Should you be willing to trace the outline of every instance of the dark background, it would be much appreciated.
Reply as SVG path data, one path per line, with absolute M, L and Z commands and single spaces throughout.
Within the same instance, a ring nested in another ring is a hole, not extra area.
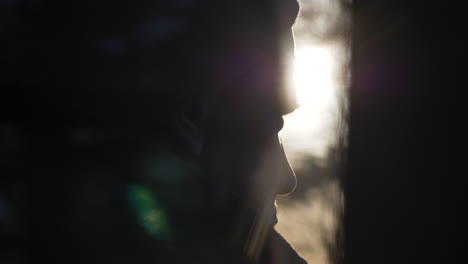
M 440 1 L 353 1 L 352 64 L 352 85 L 350 95 L 349 146 L 347 168 L 343 181 L 346 200 L 344 227 L 344 263 L 448 263 L 464 259 L 466 220 L 463 199 L 466 195 L 463 182 L 466 175 L 465 133 L 466 77 L 466 10 L 458 5 Z

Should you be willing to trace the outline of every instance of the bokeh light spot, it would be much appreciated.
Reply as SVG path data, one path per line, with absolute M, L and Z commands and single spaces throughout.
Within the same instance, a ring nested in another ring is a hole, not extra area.
M 157 201 L 149 189 L 141 185 L 136 184 L 132 184 L 128 186 L 128 196 L 130 204 L 134 211 L 140 224 L 145 230 L 148 234 L 158 239 L 169 239 L 171 234 L 168 223 L 167 218 L 162 208 Z

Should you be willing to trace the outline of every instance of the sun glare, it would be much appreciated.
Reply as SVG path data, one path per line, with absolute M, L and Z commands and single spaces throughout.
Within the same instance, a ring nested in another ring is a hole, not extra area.
M 307 152 L 319 156 L 325 155 L 326 149 L 330 140 L 330 133 L 328 132 L 332 123 L 331 109 L 334 107 L 335 95 L 334 83 L 332 76 L 332 59 L 330 50 L 322 47 L 309 46 L 296 50 L 295 57 L 293 74 L 291 77 L 291 85 L 295 90 L 300 108 L 293 113 L 285 117 L 285 128 L 280 135 L 283 139 L 287 149 L 292 158 L 297 154 Z
M 297 51 L 294 66 L 294 73 L 293 80 L 296 91 L 298 102 L 300 105 L 307 108 L 312 107 L 319 107 L 329 101 L 332 95 L 331 62 L 329 51 L 323 48 L 313 47 L 309 47 Z
M 351 19 L 348 6 L 350 1 L 332 0 L 297 0 L 300 4 L 300 15 L 293 27 L 295 46 L 295 59 L 289 57 L 290 51 L 284 53 L 284 64 L 289 66 L 285 87 L 292 94 L 284 93 L 291 98 L 294 91 L 299 108 L 294 112 L 284 116 L 284 127 L 279 134 L 289 161 L 297 174 L 298 188 L 289 196 L 277 198 L 279 223 L 274 227 L 297 249 L 299 254 L 309 263 L 324 264 L 331 264 L 341 249 L 335 238 L 342 222 L 343 202 L 343 193 L 338 175 L 342 164 L 340 158 L 344 145 L 347 128 L 346 120 L 347 114 L 347 88 L 349 84 L 349 67 L 350 51 L 348 35 Z M 301 218 L 305 221 L 296 221 Z

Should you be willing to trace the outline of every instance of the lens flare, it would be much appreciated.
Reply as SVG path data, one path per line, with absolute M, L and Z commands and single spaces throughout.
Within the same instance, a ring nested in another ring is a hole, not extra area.
M 132 206 L 137 217 L 140 225 L 145 229 L 148 234 L 158 239 L 168 239 L 170 235 L 169 225 L 165 214 L 161 207 L 149 189 L 141 185 L 136 184 L 132 184 L 128 186 L 128 196 L 131 207 Z

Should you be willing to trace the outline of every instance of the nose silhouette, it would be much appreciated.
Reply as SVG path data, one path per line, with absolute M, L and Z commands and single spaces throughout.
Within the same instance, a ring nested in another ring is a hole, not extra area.
M 278 191 L 278 195 L 286 195 L 292 192 L 293 192 L 296 187 L 297 183 L 297 179 L 295 174 L 286 156 L 281 140 L 279 142 L 280 151 L 278 163 L 280 170 L 279 182 Z

